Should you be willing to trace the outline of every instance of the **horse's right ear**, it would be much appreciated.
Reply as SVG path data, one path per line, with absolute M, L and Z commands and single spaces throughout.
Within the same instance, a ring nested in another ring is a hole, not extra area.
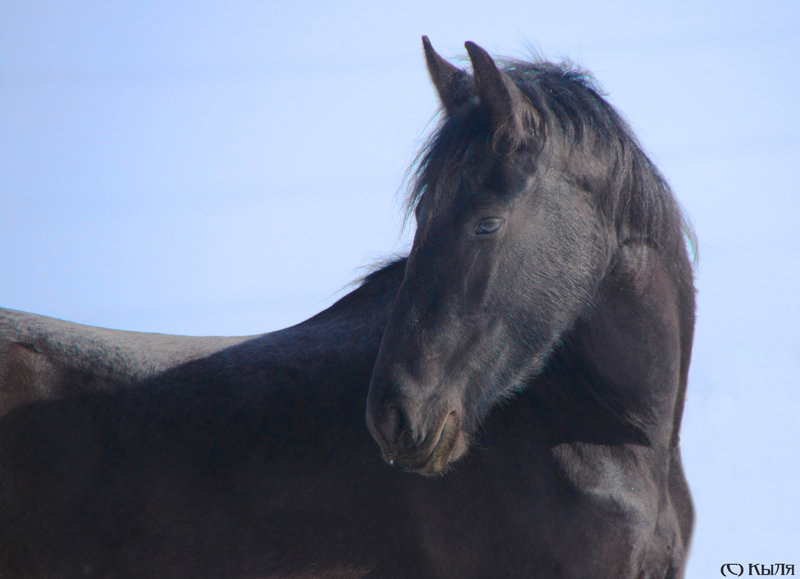
M 429 73 L 447 115 L 451 116 L 455 111 L 472 97 L 469 75 L 465 72 L 450 63 L 435 52 L 430 41 L 427 36 L 423 36 L 422 41 Z
M 493 131 L 500 133 L 515 143 L 519 144 L 526 141 L 530 135 L 537 132 L 538 114 L 522 91 L 508 75 L 499 69 L 493 59 L 484 49 L 472 42 L 466 42 L 465 45 L 473 65 L 473 71 L 478 94 L 481 102 L 487 111 Z

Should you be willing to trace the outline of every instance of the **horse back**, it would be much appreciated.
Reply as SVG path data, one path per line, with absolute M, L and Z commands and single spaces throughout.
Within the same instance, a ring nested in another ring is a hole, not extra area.
M 36 400 L 62 398 L 86 392 L 112 391 L 133 386 L 164 372 L 242 342 L 248 338 L 197 337 L 124 331 L 88 326 L 30 313 L 0 308 L 0 416 L 21 405 Z

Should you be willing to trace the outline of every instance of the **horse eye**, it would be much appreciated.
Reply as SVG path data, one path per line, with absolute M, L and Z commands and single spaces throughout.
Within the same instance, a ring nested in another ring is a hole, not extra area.
M 488 218 L 482 220 L 478 225 L 475 232 L 478 235 L 488 235 L 497 232 L 500 228 L 503 222 L 503 220 L 499 218 Z

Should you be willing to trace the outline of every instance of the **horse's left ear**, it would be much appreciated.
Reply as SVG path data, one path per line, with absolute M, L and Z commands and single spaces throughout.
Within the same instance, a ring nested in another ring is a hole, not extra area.
M 520 143 L 530 138 L 537 130 L 538 113 L 523 92 L 507 74 L 498 69 L 492 58 L 484 49 L 472 42 L 466 42 L 465 45 L 471 60 L 479 97 L 481 102 L 488 110 L 493 132 L 502 134 L 515 143 Z

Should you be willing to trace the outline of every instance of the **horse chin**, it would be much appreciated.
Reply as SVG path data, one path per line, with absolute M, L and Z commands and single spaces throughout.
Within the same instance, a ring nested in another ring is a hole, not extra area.
M 457 412 L 451 412 L 443 422 L 438 439 L 429 455 L 422 465 L 417 468 L 407 469 L 425 476 L 443 476 L 450 465 L 465 454 L 468 447 L 467 438 L 461 429 L 461 421 Z

